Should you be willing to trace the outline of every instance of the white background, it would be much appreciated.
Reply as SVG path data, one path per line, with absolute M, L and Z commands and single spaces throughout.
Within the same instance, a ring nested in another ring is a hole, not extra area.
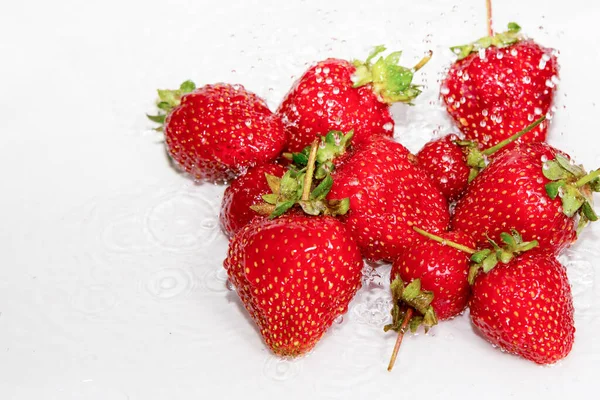
M 597 278 L 599 226 L 587 230 L 578 245 L 560 259 L 568 268 L 575 298 L 577 333 L 572 355 L 553 367 L 541 367 L 495 350 L 475 334 L 466 315 L 435 327 L 430 335 L 407 336 L 393 373 L 385 370 L 395 337 L 382 333 L 389 307 L 385 266 L 369 277 L 341 323 L 337 323 L 309 356 L 292 362 L 272 357 L 234 294 L 226 288 L 221 263 L 228 246 L 216 223 L 223 186 L 196 185 L 169 167 L 160 137 L 143 115 L 152 111 L 156 88 L 174 87 L 189 77 L 200 85 L 220 81 L 240 83 L 265 98 L 274 110 L 289 87 L 310 63 L 327 57 L 364 58 L 373 44 L 404 50 L 404 63 L 411 66 L 429 48 L 435 56 L 417 80 L 426 86 L 415 107 L 393 106 L 397 138 L 415 152 L 430 137 L 447 133 L 453 129 L 438 100 L 440 78 L 451 60 L 449 46 L 471 41 L 485 34 L 484 0 L 423 1 L 232 1 L 94 1 L 4 1 L 0 7 L 0 318 L 0 399 L 73 399 L 112 400 L 256 398 L 375 399 L 424 396 L 447 399 L 572 398 L 596 396 L 600 358 L 600 284 Z M 590 1 L 504 1 L 495 1 L 495 28 L 501 31 L 513 19 L 541 43 L 560 49 L 561 83 L 549 140 L 591 169 L 600 165 L 597 119 L 600 55 L 597 49 L 600 6 Z

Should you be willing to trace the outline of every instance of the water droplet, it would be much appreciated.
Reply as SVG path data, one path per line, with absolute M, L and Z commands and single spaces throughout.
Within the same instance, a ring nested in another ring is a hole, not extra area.
M 460 99 L 460 103 L 463 104 L 465 104 L 466 100 L 466 99 L 465 97 L 461 97 Z
M 328 77 L 325 82 L 328 84 L 332 84 L 332 78 Z
M 551 81 L 553 80 L 547 79 L 545 83 L 546 86 L 550 88 L 554 88 L 555 86 L 555 84 Z
M 450 94 L 449 93 L 450 91 L 448 87 L 446 86 L 442 86 L 441 90 L 441 94 L 444 95 Z
M 244 123 L 248 128 L 250 128 L 252 124 L 252 121 L 250 119 L 246 119 Z
M 330 71 L 331 70 L 327 67 L 325 67 L 324 69 L 323 67 L 323 72 L 324 74 L 328 74 Z
M 332 91 L 333 91 L 334 94 L 339 94 L 340 90 L 338 87 L 334 87 Z
M 324 92 L 320 91 L 317 93 L 318 98 L 319 97 L 320 98 L 324 97 Z
M 454 102 L 454 98 L 453 97 L 449 97 L 448 99 L 447 97 L 447 101 L 450 105 L 451 104 Z
M 543 163 L 547 162 L 548 161 L 548 157 L 546 155 L 542 155 L 541 158 L 540 158 Z
M 326 105 L 329 107 L 333 107 L 335 104 L 336 103 L 332 100 L 330 99 L 326 101 Z
M 321 76 L 317 76 L 316 78 L 316 82 L 318 83 L 322 83 L 323 82 L 323 78 Z
M 226 282 L 226 288 L 230 291 L 235 291 L 235 287 L 232 282 L 228 279 Z
M 469 80 L 470 77 L 469 76 L 468 72 L 465 72 L 463 75 L 463 81 L 465 81 Z
M 512 49 L 510 52 L 510 54 L 514 57 L 518 55 L 518 51 L 516 49 Z
M 322 72 L 322 68 L 318 67 L 315 69 L 316 74 L 320 74 Z
M 529 122 L 533 122 L 534 120 L 534 116 L 532 114 L 528 114 L 527 118 Z
M 530 84 L 531 82 L 531 78 L 528 76 L 524 76 L 522 80 L 523 83 L 526 84 Z
M 496 53 L 496 58 L 498 59 L 502 59 L 504 55 L 503 52 L 500 51 Z
M 383 129 L 387 131 L 391 131 L 393 128 L 393 123 L 389 122 L 388 122 L 383 125 Z
M 542 113 L 542 109 L 538 107 L 535 107 L 534 109 L 534 113 L 537 115 L 541 115 Z
M 480 123 L 480 125 L 482 128 L 486 126 L 486 121 L 484 120 L 483 119 Z
M 448 181 L 447 177 L 444 176 L 440 178 L 440 182 L 444 184 L 448 182 Z
M 489 113 L 487 109 L 485 109 L 482 111 L 482 115 L 484 116 L 488 116 Z
M 344 319 L 342 315 L 341 315 L 337 317 L 334 321 L 336 324 L 340 324 L 343 323 Z

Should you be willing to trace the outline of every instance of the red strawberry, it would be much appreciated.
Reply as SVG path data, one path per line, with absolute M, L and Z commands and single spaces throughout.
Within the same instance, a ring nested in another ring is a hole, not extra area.
M 449 201 L 457 200 L 469 184 L 485 166 L 486 157 L 490 157 L 498 151 L 532 130 L 547 117 L 543 116 L 532 124 L 509 138 L 483 151 L 479 150 L 477 143 L 470 141 L 462 141 L 454 134 L 447 135 L 429 142 L 416 154 L 420 166 L 430 173 L 431 180 L 435 182 Z
M 500 152 L 475 180 L 469 186 L 465 194 L 457 203 L 452 221 L 453 228 L 470 234 L 479 245 L 486 244 L 488 235 L 497 242 L 500 233 L 514 229 L 530 240 L 539 240 L 541 248 L 557 254 L 572 243 L 576 238 L 576 231 L 597 218 L 592 208 L 593 202 L 591 191 L 600 191 L 600 169 L 587 175 L 583 167 L 572 164 L 567 156 L 545 143 L 528 143 Z M 577 226 L 576 217 L 580 220 Z
M 386 48 L 378 45 L 365 62 L 356 61 L 352 63 L 345 60 L 329 59 L 319 62 L 307 70 L 288 93 L 277 111 L 284 123 L 289 137 L 288 151 L 297 152 L 309 145 L 315 138 L 333 129 L 346 132 L 354 129 L 354 143 L 358 144 L 374 134 L 392 136 L 394 123 L 389 113 L 389 104 L 396 102 L 410 103 L 420 92 L 419 88 L 411 83 L 414 72 L 427 62 L 430 54 L 411 70 L 398 65 L 401 52 L 392 53 L 385 58 L 381 57 L 372 65 L 371 61 Z
M 412 245 L 418 236 L 411 228 L 413 224 L 434 233 L 446 230 L 449 220 L 448 206 L 444 197 L 437 187 L 430 181 L 426 173 L 414 164 L 414 158 L 404 146 L 384 136 L 375 136 L 355 148 L 353 153 L 345 158 L 332 175 L 334 182 L 328 197 L 334 199 L 350 197 L 350 210 L 343 219 L 347 227 L 357 242 L 364 256 L 372 260 L 394 260 L 408 246 Z
M 432 181 L 436 183 L 446 198 L 450 201 L 457 199 L 462 194 L 468 183 L 471 169 L 467 162 L 467 156 L 460 143 L 460 139 L 455 134 L 450 134 L 426 143 L 422 149 L 416 154 L 419 165 L 429 173 Z
M 272 176 L 280 178 L 285 174 L 286 168 L 277 164 L 265 164 L 260 166 L 252 168 L 245 174 L 235 179 L 225 191 L 222 202 L 220 216 L 221 225 L 226 234 L 230 237 L 254 218 L 260 215 L 255 211 L 250 207 L 263 203 L 263 195 L 273 192 L 268 183 L 268 177 Z
M 346 312 L 349 303 L 361 284 L 362 259 L 356 245 L 342 224 L 332 217 L 315 217 L 296 215 L 286 215 L 275 219 L 258 219 L 242 228 L 232 239 L 224 266 L 244 305 L 258 326 L 265 341 L 275 354 L 286 356 L 298 356 L 312 349 L 337 316 Z
M 540 364 L 551 364 L 567 356 L 572 347 L 575 332 L 571 291 L 564 268 L 553 256 L 537 251 L 533 251 L 515 258 L 507 264 L 497 266 L 487 273 L 478 276 L 472 289 L 473 293 L 470 303 L 471 320 L 487 340 L 505 350 Z
M 198 180 L 223 181 L 236 177 L 252 166 L 264 164 L 277 158 L 285 144 L 286 138 L 281 121 L 268 108 L 263 100 L 240 85 L 232 85 L 221 83 L 206 86 L 196 89 L 192 82 L 187 81 L 182 84 L 179 90 L 159 90 L 159 108 L 168 114 L 149 117 L 156 122 L 163 122 L 168 152 L 178 165 Z
M 405 250 L 393 264 L 390 277 L 392 282 L 399 275 L 404 282 L 410 282 L 416 279 L 420 279 L 422 288 L 433 293 L 433 300 L 431 304 L 439 320 L 444 320 L 454 317 L 464 310 L 467 304 L 470 292 L 470 287 L 467 279 L 470 265 L 470 253 L 448 246 L 447 241 L 464 246 L 470 251 L 475 245 L 470 235 L 457 231 L 440 233 L 437 237 L 443 243 L 425 238 L 421 238 Z M 430 235 L 419 229 L 422 234 Z
M 447 76 L 442 85 L 441 94 L 449 113 L 467 139 L 476 141 L 486 148 L 490 147 L 509 137 L 541 115 L 546 115 L 550 110 L 558 77 L 558 62 L 552 50 L 543 47 L 530 40 L 521 38 L 519 34 L 520 28 L 516 23 L 509 23 L 509 31 L 482 38 L 471 44 L 452 48 L 458 55 L 458 60 L 451 66 Z M 548 124 L 544 123 L 527 135 L 518 140 L 521 142 L 545 141 Z

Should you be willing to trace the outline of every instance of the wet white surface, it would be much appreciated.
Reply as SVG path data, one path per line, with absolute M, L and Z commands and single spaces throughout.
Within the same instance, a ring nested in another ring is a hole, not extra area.
M 176 2 L 109 0 L 97 4 L 62 0 L 52 2 L 28 1 L 7 3 L 0 14 L 0 114 L 2 118 L 0 222 L 0 399 L 70 399 L 111 400 L 257 398 L 374 399 L 423 395 L 446 399 L 594 398 L 600 355 L 600 282 L 597 276 L 600 223 L 585 232 L 580 242 L 561 257 L 571 277 L 576 309 L 576 343 L 570 356 L 553 367 L 541 367 L 495 350 L 475 334 L 466 315 L 435 327 L 429 335 L 407 336 L 393 374 L 385 370 L 395 336 L 383 333 L 389 302 L 386 266 L 368 274 L 348 313 L 330 331 L 310 355 L 292 362 L 271 356 L 233 291 L 228 290 L 221 264 L 228 246 L 216 219 L 224 186 L 197 185 L 169 167 L 160 138 L 143 114 L 151 111 L 156 87 L 173 87 L 189 77 L 200 84 L 222 81 L 242 83 L 276 107 L 291 84 L 311 62 L 329 57 L 363 58 L 373 44 L 386 44 L 391 49 L 404 49 L 404 64 L 411 65 L 429 48 L 435 55 L 418 79 L 426 88 L 414 107 L 393 106 L 397 138 L 414 151 L 432 137 L 454 130 L 438 99 L 439 82 L 452 57 L 448 47 L 485 35 L 484 0 L 351 2 L 345 1 L 180 1 Z M 498 31 L 513 19 L 541 43 L 560 49 L 561 81 L 549 140 L 591 169 L 600 166 L 596 121 L 600 55 L 596 48 L 600 35 L 595 31 L 600 6 L 588 1 L 515 1 L 496 1 L 494 12 Z

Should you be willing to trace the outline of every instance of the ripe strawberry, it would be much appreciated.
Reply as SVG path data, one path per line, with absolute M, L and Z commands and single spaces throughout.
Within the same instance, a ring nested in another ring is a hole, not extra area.
M 252 166 L 264 164 L 277 158 L 285 144 L 286 138 L 281 121 L 268 108 L 263 100 L 240 85 L 232 85 L 220 83 L 195 89 L 193 82 L 187 81 L 177 90 L 159 90 L 159 100 L 158 107 L 166 113 L 155 116 L 149 116 L 154 122 L 163 123 L 168 152 L 178 165 L 198 180 L 221 181 L 229 180 L 239 175 Z
M 518 257 L 506 264 L 499 265 L 486 274 L 479 274 L 472 289 L 473 293 L 470 303 L 470 314 L 473 322 L 487 340 L 508 352 L 513 353 L 540 364 L 551 364 L 567 356 L 572 347 L 575 332 L 571 291 L 564 268 L 552 255 L 534 250 Z
M 453 134 L 447 135 L 429 142 L 417 153 L 418 164 L 429 172 L 432 181 L 438 184 L 439 188 L 449 201 L 457 200 L 469 184 L 485 166 L 487 157 L 492 156 L 498 151 L 532 130 L 547 117 L 542 116 L 532 124 L 509 138 L 483 151 L 479 150 L 477 143 L 470 141 L 463 141 Z
M 329 59 L 319 62 L 307 70 L 288 93 L 277 111 L 284 123 L 289 139 L 287 146 L 288 151 L 297 152 L 309 145 L 315 138 L 333 129 L 344 131 L 354 130 L 354 143 L 358 144 L 373 135 L 392 136 L 394 123 L 389 113 L 389 104 L 396 102 L 410 103 L 420 92 L 418 86 L 412 84 L 413 73 L 424 65 L 430 59 L 430 54 L 412 69 L 406 68 L 398 65 L 401 52 L 393 52 L 385 58 L 381 57 L 374 63 L 370 62 L 386 48 L 382 46 L 377 46 L 364 63 L 356 60 L 352 63 L 345 60 Z
M 414 243 L 418 236 L 410 227 L 415 225 L 434 233 L 446 230 L 449 222 L 448 204 L 440 191 L 429 179 L 426 173 L 414 164 L 414 158 L 404 146 L 384 136 L 375 136 L 355 148 L 352 154 L 348 155 L 332 174 L 334 182 L 328 197 L 334 199 L 350 197 L 350 210 L 342 219 L 361 249 L 363 256 L 373 260 L 394 260 L 408 246 Z
M 346 312 L 349 303 L 361 284 L 362 259 L 358 248 L 342 224 L 332 217 L 314 217 L 302 215 L 285 215 L 275 219 L 258 219 L 245 226 L 232 239 L 224 266 L 244 305 L 258 326 L 265 341 L 275 354 L 283 356 L 298 356 L 312 349 L 337 316 Z
M 230 237 L 254 218 L 260 215 L 250 207 L 263 203 L 263 196 L 272 192 L 272 188 L 268 184 L 269 177 L 276 177 L 281 178 L 287 170 L 283 166 L 271 163 L 251 168 L 248 172 L 232 181 L 229 187 L 225 190 L 221 206 L 220 219 L 221 225 L 226 234 Z
M 467 139 L 477 141 L 484 149 L 495 145 L 529 124 L 541 115 L 546 115 L 550 110 L 558 77 L 558 63 L 553 51 L 520 36 L 520 27 L 514 23 L 510 23 L 506 32 L 482 38 L 472 44 L 451 48 L 458 56 L 458 60 L 451 66 L 447 76 L 442 84 L 441 95 L 446 105 L 447 110 Z M 518 140 L 522 142 L 545 141 L 548 123 L 543 123 L 530 134 Z
M 443 243 L 425 238 L 421 238 L 412 245 L 404 250 L 400 256 L 393 263 L 390 278 L 392 282 L 399 275 L 404 282 L 410 282 L 416 279 L 420 279 L 422 288 L 433 293 L 433 298 L 431 305 L 440 321 L 454 317 L 464 310 L 467 304 L 470 292 L 470 286 L 467 278 L 470 266 L 470 254 L 462 249 L 457 249 L 449 246 L 448 242 L 461 245 L 470 250 L 475 246 L 473 239 L 468 235 L 459 231 L 444 232 L 435 237 Z M 413 227 L 418 232 L 431 238 L 430 234 L 417 228 Z
M 565 154 L 545 143 L 538 142 L 519 145 L 513 148 L 500 152 L 474 181 L 469 186 L 465 194 L 457 203 L 452 221 L 453 228 L 470 234 L 479 245 L 486 244 L 488 236 L 497 241 L 500 233 L 513 229 L 518 231 L 529 240 L 539 240 L 541 248 L 557 254 L 570 245 L 576 238 L 576 231 L 580 231 L 589 221 L 594 221 L 598 218 L 592 208 L 593 204 L 592 191 L 600 191 L 600 169 L 587 174 L 581 166 L 574 165 Z

